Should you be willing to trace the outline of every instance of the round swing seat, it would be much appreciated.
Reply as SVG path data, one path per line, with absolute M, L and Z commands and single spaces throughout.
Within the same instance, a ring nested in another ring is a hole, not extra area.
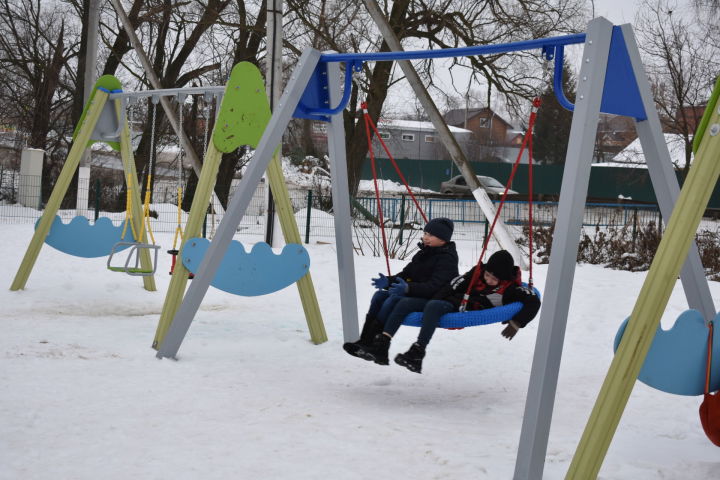
M 486 325 L 508 321 L 522 309 L 522 302 L 514 302 L 509 304 L 493 308 L 481 310 L 475 310 L 463 312 L 454 312 L 443 315 L 440 319 L 439 328 L 452 329 L 461 329 L 467 327 Z M 408 326 L 421 327 L 423 318 L 422 312 L 414 312 L 405 317 L 403 324 Z M 538 297 L 542 297 L 537 289 L 533 287 L 535 293 Z

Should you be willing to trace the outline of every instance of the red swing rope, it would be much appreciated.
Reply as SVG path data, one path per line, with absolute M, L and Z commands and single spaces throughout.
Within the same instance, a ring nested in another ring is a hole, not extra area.
M 391 275 L 389 261 L 389 256 L 386 237 L 383 213 L 378 185 L 376 165 L 376 160 L 372 143 L 371 129 L 379 140 L 388 157 L 422 217 L 426 224 L 428 220 L 410 188 L 405 178 L 389 150 L 387 146 L 378 132 L 376 126 L 369 115 L 367 107 L 367 102 L 362 102 L 361 106 L 365 123 L 366 136 L 368 143 L 368 148 L 370 156 L 374 187 L 379 221 L 383 244 L 383 249 L 385 257 L 388 275 Z
M 461 302 L 459 309 L 461 312 L 465 311 L 469 298 L 470 294 L 476 283 L 479 277 L 483 258 L 487 250 L 488 244 L 500 215 L 519 165 L 524 151 L 527 146 L 528 152 L 529 200 L 528 198 L 529 212 L 529 279 L 528 283 L 531 289 L 533 285 L 532 261 L 533 253 L 533 244 L 532 237 L 533 233 L 532 186 L 532 136 L 538 110 L 541 104 L 540 97 L 535 97 L 532 102 L 532 106 L 527 129 L 518 155 L 508 180 L 499 205 L 487 235 L 483 243 L 483 247 L 471 280 Z

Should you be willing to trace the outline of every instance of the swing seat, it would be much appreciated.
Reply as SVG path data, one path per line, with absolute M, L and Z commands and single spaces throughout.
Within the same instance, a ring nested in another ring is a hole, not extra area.
M 153 276 L 156 270 L 158 257 L 159 245 L 136 242 L 125 242 L 121 241 L 116 243 L 113 247 L 107 261 L 107 269 L 111 271 L 125 273 L 132 276 Z M 154 250 L 154 257 L 151 261 L 151 268 L 142 268 L 140 264 L 140 259 L 139 254 L 142 249 Z M 113 265 L 112 261 L 115 254 L 130 247 L 124 265 Z M 135 260 L 131 267 L 131 260 Z
M 308 252 L 301 244 L 287 244 L 279 255 L 275 254 L 269 245 L 261 242 L 254 245 L 248 254 L 240 242 L 233 240 L 230 244 L 211 284 L 214 287 L 229 293 L 244 296 L 259 296 L 280 290 L 296 282 L 308 273 L 310 264 L 310 258 Z M 203 238 L 191 238 L 186 241 L 181 251 L 182 261 L 185 267 L 191 272 L 196 275 L 210 242 Z
M 706 375 L 708 329 L 702 316 L 697 310 L 687 310 L 680 315 L 670 330 L 664 330 L 659 326 L 639 374 L 638 379 L 649 386 L 668 393 L 690 396 L 703 395 L 705 386 Z M 720 328 L 715 327 L 713 335 L 713 351 L 710 388 L 711 392 L 720 389 Z M 614 352 L 618 348 L 628 322 L 629 318 L 621 324 L 614 341 Z M 714 318 L 714 325 L 720 325 L 720 314 Z
M 440 319 L 439 328 L 452 329 L 461 329 L 467 327 L 486 325 L 508 321 L 522 309 L 522 302 L 514 302 L 509 304 L 497 307 L 481 310 L 475 310 L 463 312 L 454 312 L 443 315 Z M 421 327 L 423 317 L 422 312 L 413 312 L 405 317 L 403 324 L 408 326 Z M 541 299 L 540 291 L 533 287 L 535 294 Z M 528 285 L 524 283 L 522 284 L 527 287 Z
M 94 258 L 107 256 L 114 250 L 127 249 L 129 245 L 118 249 L 114 248 L 117 243 L 121 241 L 122 231 L 122 225 L 114 226 L 109 218 L 103 217 L 99 218 L 91 226 L 87 218 L 80 216 L 74 217 L 68 224 L 64 224 L 59 216 L 55 216 L 48 234 L 45 239 L 45 243 L 62 252 L 74 256 L 86 258 Z M 36 229 L 40 220 L 35 225 Z

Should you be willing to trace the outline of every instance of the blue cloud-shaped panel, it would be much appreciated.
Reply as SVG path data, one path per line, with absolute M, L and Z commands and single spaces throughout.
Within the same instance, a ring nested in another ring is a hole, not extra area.
M 664 330 L 659 326 L 638 378 L 642 382 L 652 387 L 668 393 L 691 396 L 702 395 L 705 387 L 706 375 L 708 329 L 701 314 L 695 310 L 687 310 L 680 315 L 670 330 Z M 711 392 L 720 389 L 720 314 L 713 321 L 713 350 L 710 388 Z M 624 333 L 628 320 L 627 318 L 619 328 L 614 341 L 614 350 L 616 351 Z
M 62 252 L 75 256 L 86 258 L 93 258 L 106 256 L 110 254 L 114 245 L 121 241 L 122 231 L 122 225 L 114 226 L 109 218 L 101 217 L 91 226 L 87 217 L 76 216 L 67 224 L 63 223 L 59 216 L 55 216 L 49 232 L 45 239 L 45 243 Z M 115 250 L 120 251 L 129 247 L 125 246 Z M 35 225 L 36 229 L 40 220 Z
M 309 272 L 310 260 L 308 252 L 301 244 L 287 244 L 279 255 L 276 255 L 267 243 L 256 243 L 248 254 L 240 242 L 233 240 L 230 244 L 211 284 L 216 288 L 233 294 L 245 296 L 259 296 L 280 290 L 296 282 Z M 206 239 L 200 238 L 191 238 L 185 244 L 181 253 L 184 266 L 191 272 L 196 274 L 210 242 Z

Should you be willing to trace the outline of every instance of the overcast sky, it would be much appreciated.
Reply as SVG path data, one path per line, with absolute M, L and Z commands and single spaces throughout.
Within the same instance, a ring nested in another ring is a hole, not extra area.
M 594 0 L 595 16 L 603 16 L 615 24 L 632 23 L 638 7 L 641 2 L 638 0 Z M 591 4 L 594 2 L 587 2 Z
M 616 25 L 628 23 L 633 24 L 643 0 L 593 0 L 587 0 L 588 14 L 591 14 L 591 7 L 594 3 L 594 17 L 604 17 Z M 411 88 L 404 81 L 393 88 L 385 107 L 385 111 L 389 116 L 404 115 L 413 115 L 422 112 L 422 108 Z M 464 92 L 457 92 L 453 87 L 462 89 L 468 82 L 463 73 L 462 69 L 453 70 L 453 81 L 448 74 L 438 67 L 436 71 L 435 81 L 443 87 L 443 91 L 459 98 L 464 97 Z M 568 45 L 565 50 L 566 57 L 570 62 L 571 66 L 575 66 L 572 60 L 582 54 L 583 45 Z M 496 104 L 493 99 L 490 106 L 498 113 L 506 116 L 509 121 L 518 127 L 520 123 L 518 119 L 510 118 L 501 104 Z M 444 101 L 442 96 L 435 91 L 430 93 L 443 111 Z M 687 6 L 691 0 L 675 0 L 675 4 Z M 474 90 L 482 92 L 485 87 L 479 84 L 470 86 Z

